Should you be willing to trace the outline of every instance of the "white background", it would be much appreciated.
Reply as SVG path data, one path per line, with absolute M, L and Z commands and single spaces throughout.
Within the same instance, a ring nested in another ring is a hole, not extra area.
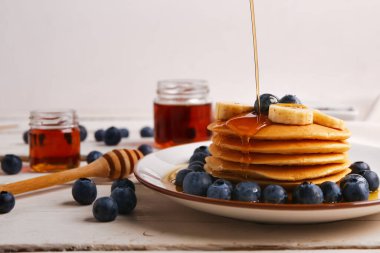
M 156 84 L 157 80 L 171 78 L 201 78 L 209 81 L 212 101 L 229 100 L 253 103 L 255 95 L 249 5 L 249 0 L 41 0 L 0 0 L 0 117 L 27 117 L 30 109 L 76 108 L 81 116 L 151 117 Z M 380 0 L 255 0 L 262 92 L 269 92 L 281 96 L 287 93 L 294 93 L 304 101 L 317 101 L 321 104 L 343 104 L 356 106 L 364 117 L 380 91 Z

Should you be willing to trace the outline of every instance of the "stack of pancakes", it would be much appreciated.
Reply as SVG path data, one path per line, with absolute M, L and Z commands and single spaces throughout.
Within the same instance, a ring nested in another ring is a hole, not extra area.
M 209 125 L 208 129 L 213 133 L 212 142 L 209 148 L 212 155 L 206 159 L 205 169 L 213 176 L 230 180 L 235 182 L 246 181 L 254 181 L 262 185 L 277 184 L 289 189 L 294 187 L 305 181 L 320 184 L 326 181 L 337 182 L 350 172 L 347 152 L 351 146 L 345 141 L 351 135 L 348 129 L 341 130 L 314 124 L 302 126 L 275 124 L 266 126 L 250 136 L 240 136 L 230 128 L 222 121 L 218 121 Z

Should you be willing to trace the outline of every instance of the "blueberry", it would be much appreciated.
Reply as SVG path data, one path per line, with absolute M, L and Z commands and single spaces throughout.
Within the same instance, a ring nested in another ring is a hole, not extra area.
M 230 181 L 223 179 L 216 179 L 213 184 L 216 184 L 214 183 L 220 184 L 220 182 L 224 182 L 223 183 L 228 185 L 231 191 L 233 191 L 234 187 L 232 183 Z
M 89 164 L 94 161 L 101 157 L 103 154 L 101 152 L 97 151 L 92 151 L 87 155 L 86 160 L 88 164 Z
M 111 146 L 118 145 L 121 140 L 121 134 L 119 129 L 115 127 L 109 127 L 105 132 L 104 137 L 104 141 L 106 145 Z
M 193 172 L 193 170 L 189 169 L 183 169 L 179 171 L 178 171 L 176 175 L 175 184 L 177 186 L 181 186 L 183 185 L 183 181 L 185 177 L 188 173 Z
M 229 185 L 223 180 L 218 180 L 216 181 L 208 187 L 207 193 L 207 197 L 211 198 L 218 199 L 230 200 L 231 198 L 232 191 Z
M 263 190 L 262 195 L 263 202 L 267 203 L 282 204 L 287 202 L 288 198 L 287 192 L 286 191 L 282 186 L 276 185 L 269 185 Z
M 98 221 L 105 222 L 113 221 L 117 217 L 118 211 L 118 207 L 116 202 L 113 198 L 109 197 L 102 197 L 98 199 L 94 202 L 92 213 L 93 211 L 93 215 Z
M 369 194 L 369 187 L 368 183 L 364 177 L 358 174 L 349 174 L 342 180 L 343 184 L 342 191 L 343 199 L 348 202 L 359 201 L 368 200 Z M 341 185 L 342 187 L 342 182 Z
M 12 175 L 16 174 L 20 172 L 22 168 L 22 162 L 20 158 L 20 157 L 17 156 L 12 154 L 8 154 L 6 155 L 5 155 L 1 162 L 1 167 L 3 171 L 7 174 Z
M 29 138 L 29 131 L 25 131 L 23 134 L 23 140 L 25 144 L 28 144 Z
M 200 146 L 194 150 L 194 154 L 199 152 L 207 154 L 209 156 L 211 155 L 207 146 Z
M 15 199 L 11 192 L 1 191 L 0 194 L 0 214 L 4 214 L 9 212 L 14 208 L 15 204 Z
M 94 136 L 96 141 L 99 142 L 103 141 L 104 139 L 105 131 L 103 129 L 99 129 L 95 131 Z
M 194 162 L 189 164 L 188 169 L 189 169 L 193 171 L 202 172 L 206 171 L 204 169 L 204 164 L 200 162 Z
M 352 170 L 351 173 L 352 174 L 361 174 L 363 171 L 370 170 L 370 166 L 366 163 L 362 161 L 357 161 L 359 162 L 354 162 L 356 163 L 351 164 L 349 168 Z
M 368 183 L 370 192 L 371 191 L 376 191 L 378 189 L 379 185 L 379 178 L 377 174 L 373 171 L 371 171 L 365 170 L 367 171 L 363 171 L 361 174 L 366 180 Z
M 112 198 L 116 201 L 118 208 L 119 215 L 120 214 L 127 214 L 131 212 L 135 209 L 137 203 L 137 199 L 135 193 L 135 191 L 128 187 L 117 187 L 112 191 L 111 195 L 111 199 Z
M 263 114 L 267 115 L 269 110 L 270 105 L 278 103 L 278 98 L 275 96 L 271 94 L 263 94 L 261 95 L 260 96 L 260 112 Z M 258 110 L 258 101 L 256 100 L 255 102 L 254 109 L 257 112 L 255 113 L 259 113 Z
M 140 136 L 144 138 L 147 137 L 153 137 L 154 135 L 154 129 L 148 126 L 144 127 L 140 130 Z
M 201 161 L 199 162 L 205 163 L 205 158 L 210 155 L 207 154 L 202 152 L 196 152 L 198 153 L 194 153 L 190 158 L 189 163 L 192 163 L 196 161 Z
M 138 148 L 138 149 L 144 156 L 149 154 L 153 152 L 153 147 L 151 145 L 147 144 L 141 144 Z
M 186 193 L 194 195 L 202 196 L 206 196 L 208 187 L 212 184 L 212 179 L 209 174 L 208 174 L 204 172 L 189 172 L 185 177 L 183 181 L 183 191 Z
M 320 187 L 314 184 L 308 182 L 304 182 L 296 187 L 293 191 L 293 201 L 294 203 L 303 204 L 319 204 L 323 202 L 323 193 Z
M 294 95 L 286 95 L 280 99 L 279 102 L 280 103 L 285 103 L 298 104 L 302 104 L 302 102 Z
M 122 138 L 128 138 L 129 136 L 129 130 L 126 128 L 120 128 L 120 131 Z
M 365 179 L 365 178 L 358 174 L 354 174 L 350 173 L 352 174 L 347 175 L 342 179 L 341 179 L 340 183 L 340 187 L 342 190 L 347 181 L 360 181 L 364 183 L 365 185 L 366 183 L 368 187 L 366 188 L 369 188 L 368 183 Z
M 128 187 L 135 191 L 135 187 L 134 183 L 130 180 L 126 178 L 122 178 L 124 179 L 118 179 L 113 182 L 111 188 L 111 193 L 115 188 L 119 187 L 123 187 L 128 188 Z
M 85 140 L 87 137 L 87 130 L 83 125 L 79 125 L 80 135 L 80 140 L 81 142 Z
M 72 195 L 76 202 L 77 202 L 82 205 L 88 205 L 93 203 L 97 196 L 97 188 L 95 184 L 91 179 L 85 178 L 81 178 L 77 180 L 76 180 L 72 188 Z
M 235 187 L 232 194 L 232 199 L 240 201 L 251 202 L 259 202 L 261 195 L 261 189 L 259 185 L 257 183 L 253 182 L 239 182 Z
M 320 185 L 320 187 L 323 193 L 325 203 L 337 203 L 341 201 L 342 201 L 342 195 L 340 187 L 335 183 L 330 181 L 326 181 Z

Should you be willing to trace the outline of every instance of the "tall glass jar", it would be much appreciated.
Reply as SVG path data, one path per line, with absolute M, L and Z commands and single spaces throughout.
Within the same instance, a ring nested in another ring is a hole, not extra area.
M 211 110 L 211 103 L 208 98 L 209 90 L 207 82 L 203 80 L 166 80 L 158 82 L 157 89 L 157 96 L 154 102 L 154 113 L 155 145 L 159 148 L 164 148 L 180 144 L 208 140 L 210 137 L 210 133 L 207 129 L 208 124 L 210 124 L 212 119 Z
M 30 116 L 29 147 L 30 167 L 37 172 L 46 172 L 59 171 L 68 169 L 78 167 L 80 162 L 80 133 L 77 114 L 74 110 L 64 110 L 60 111 L 49 112 L 43 111 L 31 111 Z

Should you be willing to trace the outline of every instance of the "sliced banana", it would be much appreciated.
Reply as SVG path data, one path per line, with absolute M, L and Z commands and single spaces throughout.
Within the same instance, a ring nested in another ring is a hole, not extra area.
M 278 103 L 280 104 L 274 104 L 270 105 L 269 110 L 268 117 L 272 122 L 277 123 L 293 125 L 308 125 L 313 123 L 313 110 L 309 109 L 305 106 L 300 104 L 284 104 Z
M 333 117 L 322 112 L 318 110 L 314 110 L 313 113 L 313 120 L 315 124 L 317 124 L 328 127 L 333 128 L 339 129 L 341 130 L 345 129 L 345 123 L 343 120 Z
M 245 113 L 252 112 L 254 107 L 251 105 L 243 104 L 239 103 L 225 102 L 217 102 L 216 105 L 215 110 L 215 114 L 216 120 L 227 120 L 235 116 Z

